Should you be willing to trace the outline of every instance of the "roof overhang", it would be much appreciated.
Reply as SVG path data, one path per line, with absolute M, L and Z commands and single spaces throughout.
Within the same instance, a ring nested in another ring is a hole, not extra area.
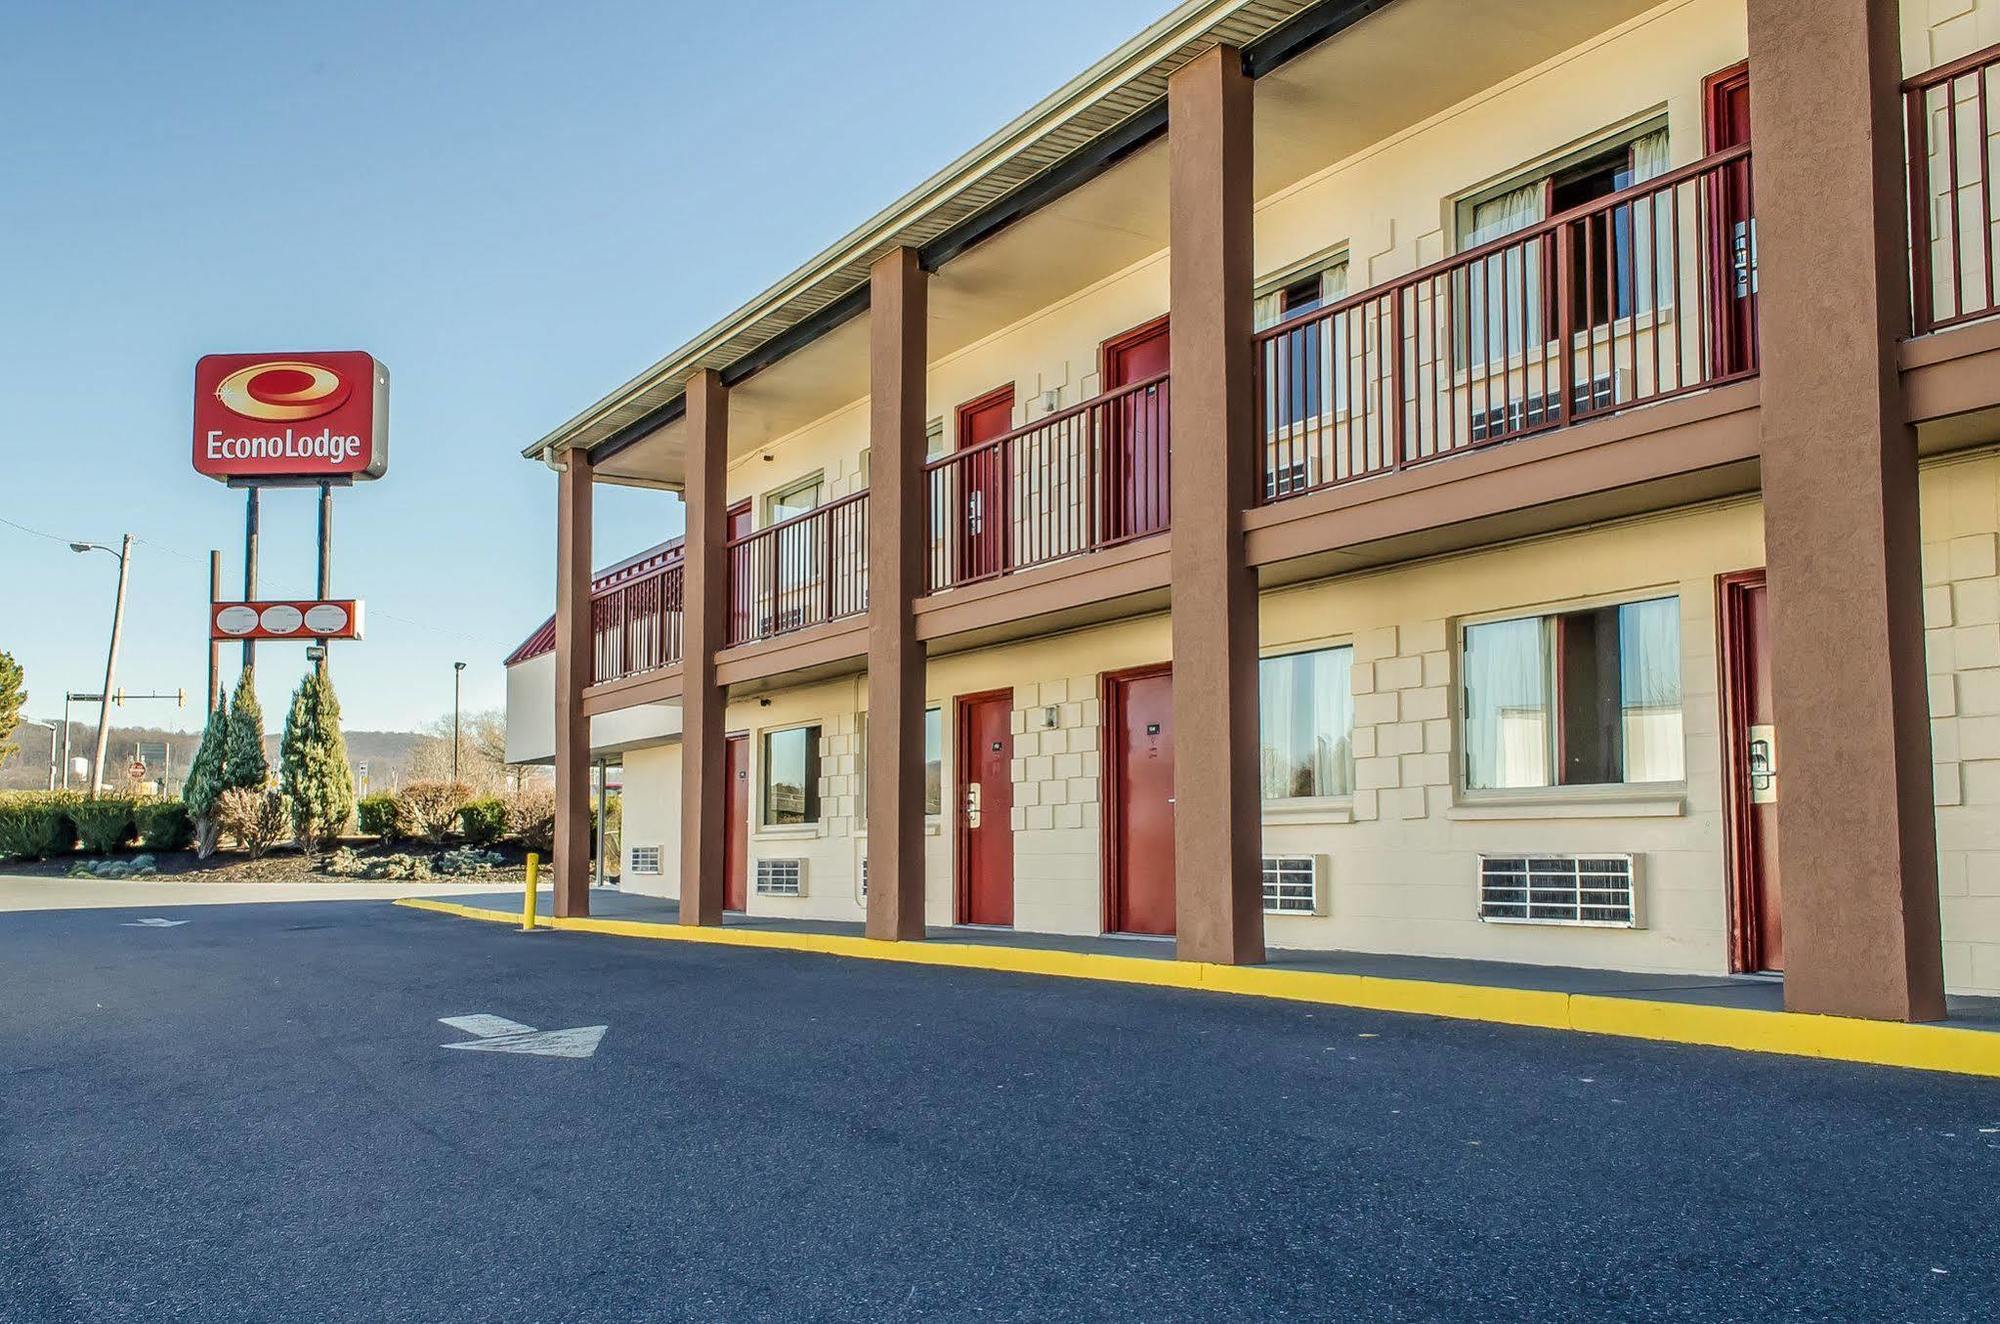
M 524 450 L 524 456 L 553 461 L 573 446 L 587 449 L 599 466 L 683 417 L 685 382 L 706 368 L 733 386 L 866 311 L 870 264 L 899 246 L 917 248 L 927 270 L 935 269 L 1110 167 L 1165 133 L 1167 80 L 1176 70 L 1217 44 L 1239 47 L 1252 77 L 1266 73 L 1390 3 L 1386 0 L 1186 0 L 1168 14 L 921 185 L 737 310 Z

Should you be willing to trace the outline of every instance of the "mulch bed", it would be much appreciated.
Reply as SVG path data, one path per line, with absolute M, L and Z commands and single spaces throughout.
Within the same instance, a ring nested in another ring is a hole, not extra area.
M 184 878 L 199 882 L 255 884 L 362 881 L 328 873 L 323 868 L 325 856 L 310 859 L 294 846 L 275 848 L 255 861 L 240 851 L 224 847 L 205 860 L 198 860 L 193 852 L 147 852 L 137 849 L 108 855 L 74 854 L 37 862 L 15 861 L 0 863 L 0 873 L 21 876 L 65 877 L 77 861 L 130 860 L 141 854 L 152 854 L 161 878 Z M 487 848 L 503 856 L 506 862 L 487 873 L 472 875 L 436 875 L 431 881 L 447 883 L 490 882 L 500 886 L 525 882 L 525 850 L 509 843 Z M 434 858 L 442 849 L 415 843 L 382 844 L 374 838 L 349 838 L 338 844 L 352 848 L 364 861 L 402 854 Z

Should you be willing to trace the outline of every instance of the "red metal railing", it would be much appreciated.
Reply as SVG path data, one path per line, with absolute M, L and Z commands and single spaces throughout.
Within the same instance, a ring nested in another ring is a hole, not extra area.
M 928 591 L 936 592 L 1159 533 L 1168 527 L 1170 504 L 1169 473 L 1170 382 L 1163 373 L 1109 391 L 1006 434 L 931 461 L 925 466 L 929 519 Z
M 730 541 L 726 546 L 730 577 L 729 644 L 734 645 L 771 637 L 865 612 L 867 603 L 868 493 L 864 490 Z
M 1989 163 L 1998 149 L 1989 102 L 2000 93 L 2000 45 L 1908 79 L 1904 84 L 1910 185 L 1913 327 L 1918 334 L 1998 312 L 1995 285 L 2000 249 L 1995 230 L 1995 194 Z
M 676 663 L 682 659 L 683 629 L 682 603 L 683 565 L 678 547 L 660 567 L 594 594 L 590 604 L 593 651 L 592 683 L 601 683 Z
M 1405 277 L 1256 333 L 1261 500 L 1267 502 L 1567 425 L 1581 418 L 1656 401 L 1756 373 L 1757 367 L 1755 239 L 1748 146 L 1726 150 L 1484 244 Z

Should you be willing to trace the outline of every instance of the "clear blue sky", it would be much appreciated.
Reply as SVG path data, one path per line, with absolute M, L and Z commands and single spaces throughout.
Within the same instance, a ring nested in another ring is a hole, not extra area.
M 203 352 L 354 348 L 372 350 L 393 372 L 389 476 L 337 495 L 334 593 L 368 601 L 368 640 L 335 648 L 334 671 L 350 729 L 407 728 L 450 710 L 452 661 L 465 660 L 468 709 L 501 704 L 504 656 L 551 606 L 554 480 L 517 451 L 785 273 L 1164 12 L 1169 0 L 1014 0 L 1002 7 L 923 0 L 535 3 L 154 4 L 0 0 L 0 515 L 65 540 L 139 537 L 119 680 L 130 691 L 203 688 L 207 548 L 225 550 L 225 582 L 240 586 L 242 497 L 190 469 L 191 368 Z M 31 716 L 57 712 L 62 690 L 98 688 L 116 564 L 0 524 L 0 646 L 27 667 Z M 308 595 L 313 585 L 311 496 L 266 494 L 260 586 L 266 596 Z M 674 498 L 600 487 L 597 556 L 603 563 L 679 531 Z M 305 663 L 299 645 L 259 650 L 259 692 L 273 726 Z M 200 704 L 132 707 L 120 719 L 198 726 Z

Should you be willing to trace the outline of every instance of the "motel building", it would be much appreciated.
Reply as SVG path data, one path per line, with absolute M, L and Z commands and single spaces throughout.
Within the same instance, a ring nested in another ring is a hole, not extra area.
M 789 919 L 904 942 L 1009 929 L 1045 943 L 1133 934 L 1134 951 L 1225 964 L 1331 952 L 1775 981 L 1791 1010 L 1932 1021 L 1950 994 L 2000 994 L 2000 189 L 2000 0 L 1190 0 L 722 321 L 526 449 L 558 475 L 555 616 L 509 660 L 509 757 L 557 770 L 557 913 L 588 912 L 587 794 L 594 763 L 624 767 L 622 888 L 676 899 L 683 924 Z M 656 489 L 663 530 L 683 502 L 686 536 L 591 566 L 595 485 Z

